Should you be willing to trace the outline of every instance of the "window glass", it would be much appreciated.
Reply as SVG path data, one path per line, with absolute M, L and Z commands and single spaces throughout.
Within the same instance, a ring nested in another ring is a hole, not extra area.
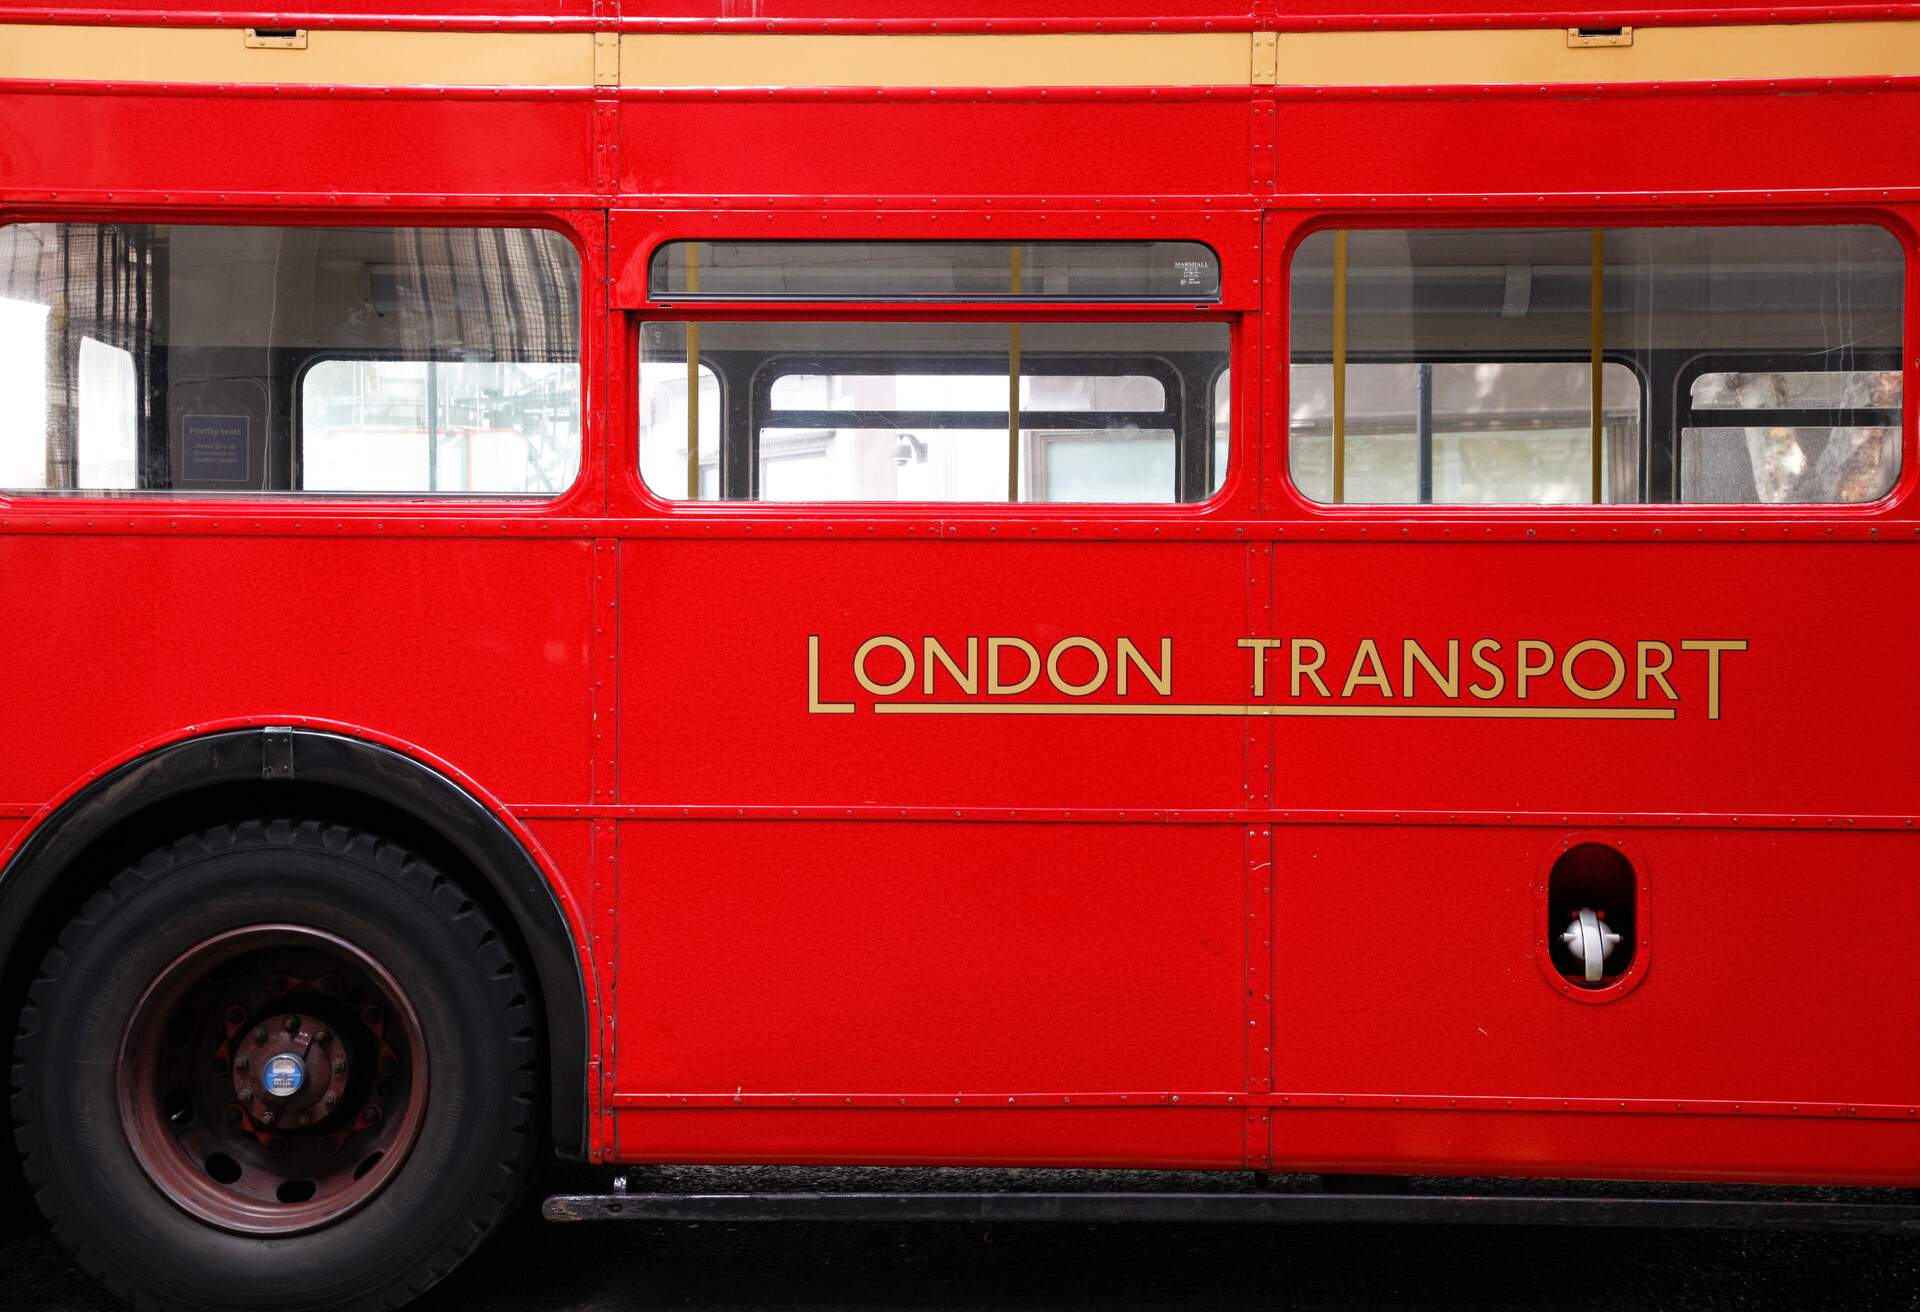
M 1694 378 L 1689 389 L 1694 410 L 1801 410 L 1830 408 L 1899 410 L 1903 380 L 1898 370 L 1855 371 L 1794 371 L 1778 369 L 1756 369 L 1752 370 L 1703 373 Z
M 1693 423 L 1682 430 L 1682 500 L 1695 502 L 1815 503 L 1868 501 L 1885 494 L 1895 483 L 1899 467 L 1902 379 L 1898 370 L 1795 370 L 1757 359 L 1750 368 L 1701 373 L 1690 382 Z
M 306 372 L 301 389 L 302 485 L 306 490 L 332 492 L 516 492 L 554 494 L 570 484 L 579 462 L 578 371 L 574 365 L 554 363 L 334 359 L 317 362 Z
M 1344 475 L 1347 501 L 1364 504 L 1572 504 L 1589 500 L 1591 480 L 1590 371 L 1589 364 L 1489 360 L 1467 364 L 1348 364 L 1347 374 Z M 1294 365 L 1290 372 L 1292 476 L 1305 494 L 1318 501 L 1332 501 L 1331 365 Z M 1633 498 L 1617 494 L 1637 479 L 1636 441 L 1640 422 L 1640 385 L 1630 367 L 1606 364 L 1605 443 L 1612 463 L 1602 472 L 1613 501 Z
M 81 487 L 127 491 L 138 487 L 138 379 L 133 357 L 130 351 L 86 337 L 79 343 L 78 483 Z
M 643 358 L 640 371 L 641 421 L 641 474 L 647 485 L 668 495 L 686 496 L 689 484 L 688 441 L 690 416 L 697 431 L 698 460 L 692 474 L 697 484 L 695 499 L 716 499 L 719 494 L 718 440 L 721 419 L 719 379 L 709 366 L 695 364 L 697 381 L 691 388 L 684 346 L 677 361 Z
M 1742 228 L 1383 230 L 1314 233 L 1301 244 L 1291 272 L 1290 468 L 1298 487 L 1316 501 L 1376 504 L 1487 504 L 1864 502 L 1893 487 L 1900 461 L 1903 256 L 1896 238 L 1876 227 L 1775 227 Z
M 1219 261 L 1210 248 L 1191 242 L 1037 242 L 1031 243 L 878 241 L 874 242 L 684 241 L 665 244 L 651 258 L 649 291 L 654 300 L 727 299 L 778 300 L 919 300 L 1214 301 L 1220 297 Z
M 523 229 L 270 228 L 187 225 L 22 224 L 0 229 L 0 489 L 49 493 L 337 493 L 549 495 L 572 483 L 581 457 L 579 265 L 574 249 L 556 233 Z
M 1877 499 L 1892 488 L 1898 473 L 1899 435 L 1898 427 L 1783 426 L 1691 427 L 1683 430 L 1682 501 L 1704 503 L 1858 503 Z
M 1227 455 L 1225 415 L 1214 412 L 1213 395 L 1228 356 L 1226 324 L 1101 324 L 652 322 L 643 325 L 640 374 L 641 468 L 649 486 L 664 497 L 782 502 L 1167 502 L 1202 499 L 1221 485 Z M 697 371 L 701 401 L 693 413 L 686 404 L 690 370 Z M 688 468 L 688 433 L 697 433 L 698 471 Z
M 1211 488 L 1216 491 L 1222 483 L 1227 466 L 1231 413 L 1231 369 L 1223 366 L 1216 380 L 1213 399 L 1214 471 Z

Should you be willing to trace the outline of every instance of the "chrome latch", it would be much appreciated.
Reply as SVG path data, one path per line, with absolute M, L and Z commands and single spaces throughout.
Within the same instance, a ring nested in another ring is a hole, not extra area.
M 1603 981 L 1604 961 L 1613 954 L 1621 939 L 1621 935 L 1607 928 L 1596 909 L 1581 908 L 1560 938 L 1575 960 L 1583 963 L 1585 983 L 1594 984 Z

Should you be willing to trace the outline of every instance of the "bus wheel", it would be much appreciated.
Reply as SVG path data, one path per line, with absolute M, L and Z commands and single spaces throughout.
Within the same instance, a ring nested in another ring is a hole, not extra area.
M 17 1143 L 38 1203 L 87 1270 L 136 1305 L 218 1310 L 270 1307 L 311 1311 L 394 1307 L 448 1273 L 507 1212 L 530 1173 L 535 1142 L 535 1010 L 524 975 L 496 928 L 448 875 L 375 835 L 315 822 L 273 819 L 211 829 L 149 854 L 88 900 L 46 956 L 20 1019 L 12 1079 Z

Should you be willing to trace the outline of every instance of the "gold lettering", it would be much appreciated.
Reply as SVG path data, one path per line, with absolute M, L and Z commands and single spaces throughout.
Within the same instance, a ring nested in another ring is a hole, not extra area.
M 1393 694 L 1392 686 L 1386 675 L 1376 643 L 1371 639 L 1363 639 L 1357 649 L 1341 694 L 1342 698 L 1350 697 L 1358 686 L 1367 685 L 1378 687 L 1384 696 L 1391 698 Z M 1363 675 L 1361 671 L 1363 665 L 1370 666 L 1372 673 Z
M 976 695 L 979 689 L 978 668 L 978 638 L 969 636 L 966 641 L 966 663 L 964 672 L 955 662 L 947 650 L 938 639 L 929 636 L 923 639 L 922 665 L 923 673 L 923 692 L 931 697 L 935 692 L 936 662 L 944 667 L 962 692 L 968 695 Z
M 1106 679 L 1109 668 L 1108 658 L 1103 650 L 1092 639 L 1076 636 L 1063 639 L 1053 646 L 1047 655 L 1046 668 L 1049 681 L 1055 688 L 1069 696 L 1086 696 L 1097 690 Z M 1063 653 L 1075 649 L 1090 651 L 1096 660 L 1096 673 L 1091 680 L 1077 684 L 1064 680 L 1059 671 L 1059 662 Z
M 1117 643 L 1118 678 L 1117 687 L 1118 695 L 1125 696 L 1128 691 L 1129 664 L 1136 666 L 1158 694 L 1163 697 L 1171 696 L 1171 657 L 1172 639 L 1164 636 L 1160 641 L 1160 667 L 1157 673 L 1130 639 L 1123 637 Z
M 1516 685 L 1516 696 L 1524 700 L 1528 695 L 1527 686 L 1529 679 L 1549 673 L 1554 668 L 1554 651 L 1550 644 L 1542 641 L 1522 639 L 1517 644 L 1518 659 Z M 1538 653 L 1544 656 L 1544 660 L 1536 665 L 1527 660 L 1529 652 Z
M 1414 696 L 1415 663 L 1421 666 L 1447 699 L 1457 698 L 1459 694 L 1459 640 L 1450 638 L 1447 647 L 1447 671 L 1444 677 L 1416 640 L 1406 638 L 1403 642 L 1403 667 L 1402 696 L 1410 698 Z
M 915 669 L 914 655 L 908 645 L 896 637 L 882 635 L 870 638 L 858 648 L 854 660 L 855 677 L 862 687 L 875 696 L 889 696 L 899 693 L 911 683 Z M 903 661 L 903 669 L 898 679 L 888 684 L 877 683 L 866 672 L 866 660 L 874 650 L 882 647 L 896 651 Z
M 1478 698 L 1489 700 L 1496 698 L 1504 691 L 1506 680 L 1503 670 L 1487 659 L 1483 653 L 1500 651 L 1501 642 L 1491 639 L 1481 639 L 1474 643 L 1470 651 L 1471 659 L 1478 668 L 1492 676 L 1492 684 L 1484 688 L 1477 683 L 1469 684 L 1468 691 Z
M 1673 650 L 1667 643 L 1656 641 L 1639 641 L 1636 648 L 1637 668 L 1636 678 L 1637 698 L 1643 700 L 1647 699 L 1649 680 L 1657 682 L 1668 700 L 1678 701 L 1678 696 L 1665 674 L 1672 668 Z M 1649 656 L 1657 652 L 1661 658 L 1657 665 L 1649 663 Z
M 818 635 L 808 635 L 808 712 L 814 714 L 830 714 L 853 713 L 856 707 L 851 703 L 831 703 L 822 701 L 819 694 L 820 678 L 820 639 Z
M 1238 647 L 1251 650 L 1253 654 L 1252 675 L 1252 697 L 1257 699 L 1265 697 L 1265 670 L 1267 653 L 1269 649 L 1280 645 L 1280 639 L 1242 638 L 1236 641 Z
M 1718 719 L 1720 704 L 1720 657 L 1722 652 L 1745 651 L 1749 644 L 1744 640 L 1684 640 L 1681 644 L 1682 649 L 1688 651 L 1703 651 L 1708 653 L 1709 672 L 1708 719 Z
M 1041 670 L 1041 658 L 1036 648 L 1024 639 L 1008 637 L 990 637 L 987 642 L 988 692 L 990 696 L 1018 694 L 1027 690 L 1038 680 Z M 1003 650 L 1009 648 L 1020 651 L 1026 656 L 1029 668 L 1024 678 L 1016 684 L 1007 684 L 1002 680 L 1000 655 Z
M 1290 646 L 1290 696 L 1297 698 L 1301 695 L 1302 675 L 1311 680 L 1322 698 L 1331 697 L 1330 690 L 1318 672 L 1325 660 L 1327 653 L 1323 644 L 1314 639 L 1292 639 Z M 1314 658 L 1309 662 L 1303 662 L 1301 656 L 1302 650 L 1311 650 Z
M 1619 690 L 1626 678 L 1626 663 L 1623 654 L 1611 644 L 1600 640 L 1586 640 L 1576 644 L 1566 652 L 1561 663 L 1561 676 L 1564 683 L 1576 696 L 1586 700 L 1603 700 Z M 1588 652 L 1602 652 L 1613 664 L 1613 675 L 1605 687 L 1595 690 L 1581 683 L 1576 674 L 1576 664 L 1579 657 Z

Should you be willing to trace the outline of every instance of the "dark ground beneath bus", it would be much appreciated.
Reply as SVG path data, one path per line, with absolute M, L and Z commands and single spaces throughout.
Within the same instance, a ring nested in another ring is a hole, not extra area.
M 1214 1224 L 862 1224 L 666 1225 L 636 1222 L 560 1225 L 543 1222 L 531 1205 L 416 1308 L 424 1312 L 624 1312 L 660 1308 L 740 1312 L 835 1309 L 971 1312 L 978 1310 L 1301 1309 L 1353 1312 L 1473 1309 L 1477 1312 L 1620 1312 L 1624 1310 L 1920 1308 L 1920 1238 L 1835 1234 L 1539 1228 Z M 0 1232 L 0 1306 L 20 1312 L 91 1312 L 119 1307 L 75 1268 L 39 1221 L 8 1203 Z M 649 1180 L 636 1171 L 633 1188 L 728 1192 L 754 1188 L 758 1173 L 681 1170 Z M 856 1172 L 780 1172 L 775 1188 L 874 1188 Z M 556 1172 L 546 1192 L 604 1190 L 607 1172 Z M 1005 1173 L 1000 1178 L 1017 1188 L 1073 1187 L 1073 1173 Z

